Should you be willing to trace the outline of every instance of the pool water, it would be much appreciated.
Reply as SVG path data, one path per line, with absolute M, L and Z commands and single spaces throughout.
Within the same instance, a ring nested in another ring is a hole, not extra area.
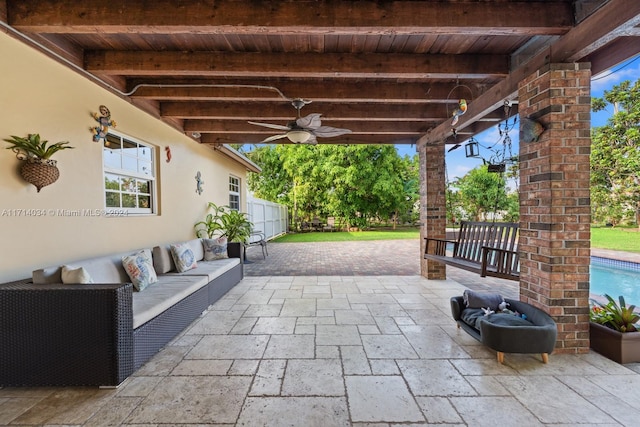
M 607 260 L 595 257 L 592 257 L 591 267 L 590 294 L 602 295 L 607 294 L 617 300 L 620 295 L 624 296 L 627 305 L 633 304 L 640 307 L 640 265 L 631 263 L 621 262 L 611 262 Z

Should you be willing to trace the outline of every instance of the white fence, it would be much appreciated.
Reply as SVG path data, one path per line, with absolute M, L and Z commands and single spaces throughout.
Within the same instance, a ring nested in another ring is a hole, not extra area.
M 273 202 L 249 197 L 247 204 L 247 210 L 249 219 L 254 225 L 254 230 L 262 231 L 265 235 L 266 241 L 283 234 L 287 232 L 288 216 L 287 207 Z

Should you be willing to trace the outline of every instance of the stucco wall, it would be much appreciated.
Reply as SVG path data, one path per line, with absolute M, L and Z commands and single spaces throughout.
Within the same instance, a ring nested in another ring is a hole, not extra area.
M 82 76 L 9 36 L 0 34 L 0 139 L 37 133 L 51 142 L 69 141 L 76 149 L 60 151 L 53 156 L 60 170 L 60 180 L 36 193 L 36 188 L 22 179 L 18 173 L 20 163 L 4 141 L 0 141 L 0 282 L 30 277 L 32 269 L 90 257 L 194 238 L 193 224 L 204 216 L 207 202 L 228 204 L 228 176 L 232 174 L 241 178 L 243 186 L 241 199 L 246 207 L 246 171 L 244 167 L 221 154 L 195 142 L 181 133 Z M 116 131 L 143 141 L 156 147 L 158 194 L 158 215 L 148 216 L 109 217 L 103 216 L 70 216 L 66 211 L 104 210 L 103 185 L 102 144 L 92 141 L 91 127 L 97 124 L 91 116 L 103 104 L 107 106 L 117 124 Z M 204 193 L 197 195 L 195 176 L 198 170 L 202 174 Z M 171 146 L 172 161 L 167 164 L 164 148 Z

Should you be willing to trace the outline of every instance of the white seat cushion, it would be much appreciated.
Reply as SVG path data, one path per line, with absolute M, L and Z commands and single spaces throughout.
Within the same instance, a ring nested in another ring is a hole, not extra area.
M 158 282 L 149 286 L 142 291 L 133 293 L 133 328 L 135 329 L 152 319 L 194 292 L 207 285 L 209 282 L 208 276 L 184 275 L 165 275 L 158 277 Z

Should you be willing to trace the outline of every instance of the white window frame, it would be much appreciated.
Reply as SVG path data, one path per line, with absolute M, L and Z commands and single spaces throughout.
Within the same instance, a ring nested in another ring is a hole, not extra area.
M 156 199 L 157 201 L 157 187 L 156 180 L 157 168 L 156 157 L 157 147 L 133 137 L 115 131 L 109 130 L 108 134 L 103 143 L 102 151 L 103 153 L 103 178 L 102 195 L 106 213 L 115 216 L 138 215 L 155 215 L 157 212 Z M 149 193 L 140 193 L 136 185 L 136 191 L 125 191 L 121 188 L 116 191 L 107 189 L 106 180 L 108 175 L 115 175 L 120 178 L 128 178 L 148 181 L 149 187 Z M 150 158 L 141 157 L 137 152 L 133 155 L 122 150 L 109 150 L 108 143 L 110 137 L 119 139 L 121 144 L 125 141 L 131 144 L 136 144 L 138 150 L 141 148 L 149 150 Z M 136 205 L 139 201 L 138 197 L 140 194 L 149 196 L 150 200 L 149 207 L 126 207 L 122 206 L 122 194 L 136 195 Z M 122 166 L 122 160 L 135 161 L 138 169 L 140 165 L 149 164 L 151 172 L 147 173 L 136 170 L 128 169 Z M 107 206 L 107 193 L 116 193 L 120 195 L 120 207 Z M 109 153 L 119 155 L 121 160 L 119 168 L 108 164 L 106 157 Z
M 241 211 L 241 178 L 230 174 L 229 179 L 229 207 L 233 210 Z M 237 208 L 233 207 L 232 200 L 233 197 L 237 198 L 237 204 L 238 204 Z

